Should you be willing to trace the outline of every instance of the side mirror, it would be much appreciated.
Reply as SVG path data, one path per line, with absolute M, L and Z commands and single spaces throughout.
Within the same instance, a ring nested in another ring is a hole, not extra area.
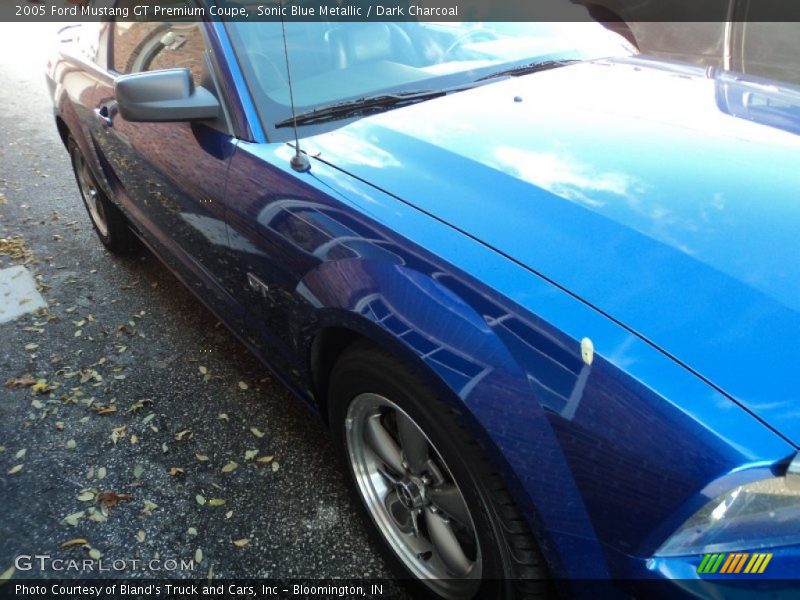
M 201 86 L 195 87 L 190 71 L 184 68 L 138 73 L 121 76 L 115 81 L 115 93 L 119 112 L 124 119 L 134 122 L 158 122 L 208 120 L 218 118 L 221 106 L 212 93 Z

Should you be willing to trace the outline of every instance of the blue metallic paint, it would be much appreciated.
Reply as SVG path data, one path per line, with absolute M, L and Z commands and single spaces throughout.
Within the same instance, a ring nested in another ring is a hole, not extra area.
M 305 175 L 290 170 L 288 145 L 266 143 L 223 28 L 208 23 L 208 36 L 221 70 L 222 85 L 232 92 L 232 120 L 243 128 L 242 140 L 187 124 L 144 126 L 98 158 L 93 167 L 154 251 L 299 395 L 315 406 L 309 351 L 318 333 L 330 327 L 347 328 L 387 346 L 465 414 L 540 540 L 555 576 L 574 578 L 691 576 L 699 557 L 649 559 L 657 547 L 702 505 L 722 491 L 780 468 L 797 449 L 776 431 L 797 441 L 793 365 L 776 340 L 798 331 L 796 296 L 785 295 L 779 281 L 797 284 L 797 264 L 773 259 L 774 239 L 791 249 L 799 212 L 790 206 L 791 172 L 778 172 L 797 139 L 756 124 L 716 123 L 712 82 L 638 64 L 583 65 L 513 80 L 361 120 L 303 142 L 323 152 Z M 86 153 L 99 135 L 81 127 L 111 81 L 94 78 L 58 110 Z M 175 165 L 147 148 L 171 135 L 191 149 L 186 165 Z M 542 172 L 525 173 L 548 154 L 584 171 L 554 171 L 562 180 L 544 181 Z M 154 205 L 146 179 L 156 173 L 178 206 Z M 156 169 L 116 176 L 113 160 L 140 160 Z M 590 367 L 581 361 L 579 339 L 592 338 L 598 355 Z M 247 273 L 256 273 L 270 288 L 261 294 L 247 286 Z M 752 252 L 745 256 L 729 238 L 747 234 Z M 708 204 L 717 191 L 725 193 L 725 211 Z M 777 282 L 754 268 L 781 267 Z M 665 206 L 678 213 L 660 221 L 654 211 Z M 754 203 L 757 194 L 767 195 L 775 204 Z M 518 93 L 526 99 L 519 108 L 509 102 Z M 742 173 L 756 173 L 760 191 Z M 676 103 L 678 87 L 692 98 Z M 779 554 L 796 557 L 797 549 L 783 549 Z M 775 572 L 787 572 L 776 556 Z M 187 212 L 204 217 L 180 220 Z
M 795 355 L 776 340 L 800 339 L 800 262 L 789 258 L 797 254 L 800 217 L 794 194 L 800 182 L 800 137 L 739 119 L 719 111 L 715 97 L 717 80 L 706 78 L 702 70 L 672 72 L 664 65 L 650 66 L 651 61 L 631 60 L 577 65 L 500 83 L 358 121 L 310 140 L 326 161 L 390 192 L 473 236 L 561 286 L 666 351 L 796 443 L 800 436 Z M 487 206 L 486 190 L 492 190 L 491 206 Z

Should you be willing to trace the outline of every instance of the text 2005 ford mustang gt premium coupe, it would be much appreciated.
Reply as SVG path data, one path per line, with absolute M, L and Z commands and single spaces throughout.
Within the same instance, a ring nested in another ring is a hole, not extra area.
M 596 24 L 286 23 L 272 23 L 116 22 L 65 30 L 58 60 L 49 68 L 58 129 L 72 159 L 80 190 L 101 241 L 113 252 L 127 251 L 137 239 L 153 250 L 296 394 L 314 407 L 328 424 L 379 542 L 426 591 L 444 598 L 519 598 L 555 588 L 568 592 L 579 580 L 607 580 L 609 588 L 711 579 L 719 585 L 790 578 L 800 572 L 800 370 L 796 348 L 800 335 L 800 94 L 779 85 L 631 56 L 622 40 Z

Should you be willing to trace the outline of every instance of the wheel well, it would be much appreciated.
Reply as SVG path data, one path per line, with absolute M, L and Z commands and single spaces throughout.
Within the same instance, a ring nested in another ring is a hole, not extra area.
M 311 342 L 309 354 L 309 366 L 315 401 L 324 422 L 329 426 L 328 387 L 334 366 L 343 353 L 356 344 L 366 342 L 384 350 L 393 358 L 400 359 L 403 353 L 386 339 L 380 341 L 380 336 L 373 336 L 343 327 L 327 327 L 318 331 Z M 420 365 L 415 366 L 404 361 L 405 366 L 421 378 L 424 384 L 431 385 L 433 394 L 448 394 L 443 384 L 432 372 Z M 518 502 L 520 498 L 525 498 L 526 494 L 516 476 L 509 478 L 503 478 L 504 483 L 512 492 L 513 501 Z M 537 537 L 542 538 L 546 535 L 537 512 L 528 503 L 526 512 L 536 521 Z M 470 431 L 476 431 L 481 426 L 471 417 L 457 411 L 465 419 L 462 424 L 470 426 Z M 488 450 L 487 446 L 492 445 L 491 440 L 477 435 L 476 442 L 484 453 Z M 499 456 L 502 463 L 507 466 L 506 458 Z M 413 363 L 413 359 L 406 355 L 406 359 Z M 497 456 L 496 451 L 486 456 Z
M 63 144 L 66 148 L 68 144 L 68 140 L 70 133 L 69 128 L 61 117 L 57 116 L 56 119 L 56 126 Z
M 328 420 L 328 409 L 327 404 L 328 386 L 332 370 L 337 360 L 348 347 L 357 342 L 366 338 L 353 330 L 337 327 L 329 327 L 317 332 L 312 342 L 310 352 L 310 366 L 314 395 L 316 401 L 322 417 L 327 424 Z
M 328 424 L 328 389 L 331 373 L 340 356 L 353 345 L 359 342 L 366 342 L 383 350 L 421 377 L 436 393 L 442 394 L 447 393 L 444 384 L 422 363 L 417 361 L 415 356 L 401 351 L 402 346 L 393 339 L 365 334 L 355 330 L 342 327 L 330 326 L 317 332 L 311 344 L 309 366 L 315 402 L 324 421 Z

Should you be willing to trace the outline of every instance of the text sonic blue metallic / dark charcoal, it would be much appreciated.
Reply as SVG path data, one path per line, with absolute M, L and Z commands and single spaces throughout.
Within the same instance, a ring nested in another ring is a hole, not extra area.
M 741 576 L 789 580 L 800 572 L 800 411 L 797 342 L 800 338 L 800 92 L 791 86 L 637 56 L 624 39 L 596 24 L 328 23 L 201 23 L 102 22 L 65 28 L 48 73 L 59 131 L 72 158 L 82 196 L 100 238 L 110 250 L 123 253 L 142 241 L 328 424 L 380 543 L 426 591 L 443 598 L 524 598 L 550 591 L 581 593 L 580 580 L 605 580 L 623 595 L 668 579 L 676 592 L 694 579 L 740 576 L 698 567 L 707 555 L 771 554 L 767 570 Z

